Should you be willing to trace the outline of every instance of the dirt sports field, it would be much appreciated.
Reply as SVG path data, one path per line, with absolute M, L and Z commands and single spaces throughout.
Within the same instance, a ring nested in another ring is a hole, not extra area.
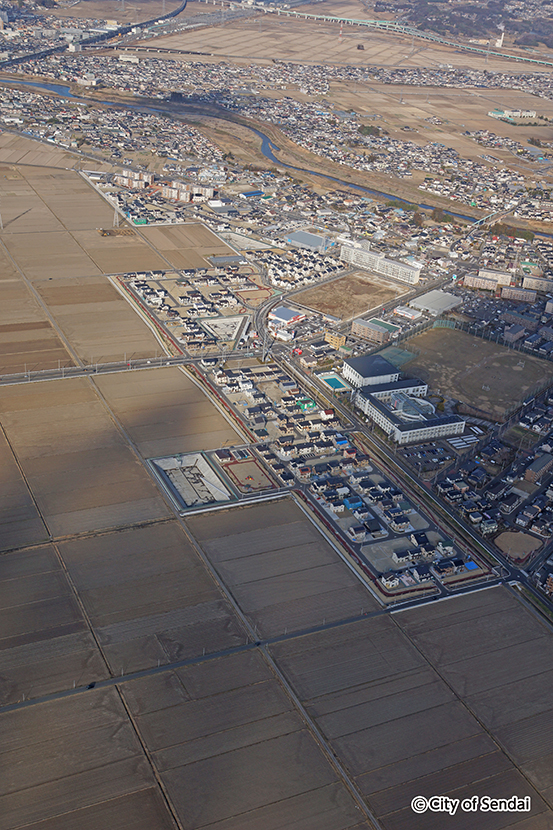
M 553 365 L 546 361 L 452 329 L 439 328 L 429 330 L 409 340 L 407 346 L 420 353 L 403 367 L 410 376 L 416 376 L 428 383 L 431 391 L 453 399 L 468 403 L 495 419 L 501 420 L 509 408 L 525 399 L 536 385 L 553 376 Z
M 242 492 L 251 492 L 267 490 L 276 487 L 270 478 L 265 472 L 258 461 L 254 459 L 249 460 L 225 464 L 223 468 L 225 472 L 238 489 Z
M 360 315 L 406 293 L 408 289 L 384 278 L 363 272 L 357 272 L 320 286 L 309 289 L 296 295 L 295 301 L 316 311 L 338 317 L 344 321 Z
M 497 537 L 494 541 L 497 546 L 513 560 L 522 560 L 529 556 L 532 552 L 537 550 L 542 546 L 542 541 L 534 536 L 523 532 L 504 532 Z

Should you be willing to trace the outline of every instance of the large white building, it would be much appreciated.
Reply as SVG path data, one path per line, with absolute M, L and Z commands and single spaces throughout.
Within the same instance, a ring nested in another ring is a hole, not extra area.
M 353 403 L 399 445 L 463 434 L 465 426 L 465 421 L 456 415 L 442 416 L 437 414 L 432 404 L 424 399 L 428 389 L 427 385 L 418 379 L 405 379 L 394 383 L 367 385 L 357 389 L 353 394 Z
M 414 284 L 419 282 L 422 266 L 409 264 L 385 258 L 384 255 L 369 250 L 369 242 L 359 243 L 352 242 L 341 246 L 339 259 L 352 265 L 379 273 L 405 283 Z
M 352 386 L 357 387 L 369 385 L 390 383 L 399 380 L 400 374 L 396 367 L 379 355 L 365 355 L 345 360 L 341 371 L 343 376 Z

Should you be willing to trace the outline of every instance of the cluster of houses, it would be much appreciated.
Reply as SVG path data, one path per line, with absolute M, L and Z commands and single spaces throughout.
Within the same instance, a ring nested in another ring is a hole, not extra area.
M 210 318 L 219 318 L 224 320 L 226 311 L 241 313 L 243 306 L 235 292 L 250 285 L 248 280 L 239 270 L 237 266 L 228 266 L 227 268 L 203 269 L 189 269 L 178 273 L 172 272 L 146 272 L 134 274 L 130 273 L 123 276 L 124 283 L 145 305 L 155 311 L 159 318 L 171 327 L 177 327 L 174 332 L 174 337 L 191 351 L 217 345 L 218 336 L 208 325 L 202 326 L 200 320 Z M 220 336 L 222 340 L 233 340 L 234 336 L 230 337 Z M 200 288 L 208 289 L 201 292 Z
M 268 279 L 273 286 L 290 290 L 305 285 L 311 285 L 331 276 L 341 270 L 341 266 L 332 258 L 322 254 L 302 249 L 292 249 L 286 255 L 269 251 L 256 254 L 256 260 L 266 271 Z
M 544 449 L 551 449 L 545 444 L 541 449 L 523 462 L 515 462 L 506 470 L 500 480 L 494 479 L 477 461 L 465 463 L 456 473 L 448 474 L 435 488 L 446 501 L 485 536 L 494 533 L 504 526 L 513 526 L 517 529 L 526 529 L 547 540 L 553 533 L 553 488 L 549 487 L 545 492 L 532 497 L 527 485 L 538 484 L 548 480 L 553 473 L 553 455 Z M 499 464 L 507 458 L 510 452 L 498 439 L 494 439 L 479 454 L 480 461 Z M 525 484 L 524 488 L 516 483 L 522 480 Z

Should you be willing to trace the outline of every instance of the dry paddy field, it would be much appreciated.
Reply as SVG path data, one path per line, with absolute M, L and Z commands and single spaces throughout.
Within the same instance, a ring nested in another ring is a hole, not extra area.
M 485 128 L 497 134 L 526 144 L 527 138 L 537 135 L 545 141 L 553 140 L 553 126 L 545 122 L 537 131 L 535 127 L 513 125 L 498 121 L 488 116 L 487 112 L 494 108 L 505 109 L 512 108 L 533 109 L 549 118 L 553 117 L 553 101 L 541 99 L 538 106 L 534 96 L 514 90 L 488 89 L 459 89 L 395 84 L 391 85 L 372 82 L 366 84 L 332 84 L 332 98 L 343 110 L 354 109 L 361 118 L 376 114 L 382 116 L 378 124 L 400 140 L 410 140 L 417 144 L 439 141 L 456 150 L 463 158 L 480 158 L 484 154 L 490 153 L 510 166 L 528 166 L 509 151 L 496 148 L 489 150 L 479 145 L 463 133 Z M 442 121 L 442 125 L 429 124 L 426 119 L 436 117 Z M 416 131 L 406 135 L 401 129 L 406 125 Z
M 347 320 L 360 315 L 371 309 L 382 305 L 407 293 L 407 288 L 384 278 L 364 272 L 356 272 L 320 286 L 295 295 L 295 301 L 301 304 L 324 314 L 330 314 L 343 320 Z
M 428 814 L 414 815 L 409 804 L 415 795 L 448 794 L 463 799 L 475 794 L 508 797 L 514 793 L 532 796 L 532 812 L 524 815 L 479 813 L 477 818 L 460 812 L 446 821 L 451 830 L 497 830 L 504 827 L 523 830 L 546 830 L 553 821 L 551 806 L 552 785 L 548 719 L 553 705 L 544 657 L 553 649 L 551 631 L 524 608 L 502 587 L 388 617 L 375 618 L 270 646 L 270 652 L 351 776 L 385 830 L 436 830 L 445 826 L 444 816 Z
M 113 412 L 144 458 L 214 449 L 243 442 L 223 415 L 190 378 L 176 366 L 137 372 L 99 376 L 94 381 Z
M 34 165 L 55 168 L 70 168 L 76 166 L 80 161 L 79 157 L 53 145 L 46 145 L 28 138 L 6 132 L 2 132 L 0 136 L 0 163 Z M 99 169 L 112 169 L 110 164 L 101 165 Z M 17 84 L 17 77 L 13 81 Z
M 205 226 L 199 223 L 188 224 L 170 227 L 146 227 L 141 229 L 141 233 L 165 258 L 174 268 L 181 269 L 212 267 L 206 257 L 213 256 L 234 255 L 235 251 L 228 246 Z
M 160 352 L 160 344 L 125 299 L 105 278 L 82 278 L 53 280 L 36 286 L 42 300 L 57 322 L 74 351 L 84 364 L 118 361 L 128 358 L 151 357 Z
M 497 588 L 390 616 L 367 591 L 291 497 L 271 503 L 199 515 L 183 521 L 171 518 L 100 533 L 82 534 L 12 551 L 0 558 L 0 678 L 0 764 L 11 772 L 0 781 L 0 830 L 69 830 L 114 825 L 141 830 L 245 830 L 297 828 L 308 830 L 372 830 L 371 813 L 385 830 L 438 830 L 433 814 L 414 816 L 409 805 L 413 795 L 449 794 L 453 797 L 531 795 L 531 814 L 479 814 L 478 830 L 549 830 L 552 820 L 551 731 L 553 634 L 506 589 Z M 452 830 L 474 830 L 465 813 L 447 819 Z M 24 695 L 31 703 L 10 709 Z
M 159 518 L 168 514 L 168 509 L 150 477 L 130 448 L 87 379 L 77 378 L 36 384 L 19 385 L 0 388 L 0 422 L 38 509 L 50 533 L 54 536 L 90 531 Z
M 125 354 L 135 357 L 153 356 L 159 348 L 157 341 L 133 310 L 102 274 L 139 268 L 163 269 L 168 264 L 139 235 L 102 237 L 95 228 L 112 225 L 113 211 L 95 191 L 74 172 L 33 167 L 23 168 L 0 166 L 0 197 L 4 227 L 0 242 L 1 283 L 3 303 L 0 312 L 0 374 L 35 369 L 69 365 L 79 359 L 86 363 L 121 360 Z
M 351 573 L 328 543 L 323 540 L 319 531 L 293 501 L 286 500 L 243 510 L 237 509 L 219 514 L 190 517 L 187 523 L 221 579 L 231 592 L 239 606 L 262 636 L 273 636 L 288 630 L 296 630 L 350 616 L 360 615 L 362 611 L 373 610 L 378 606 L 357 578 Z
M 498 419 L 503 418 L 507 409 L 525 398 L 535 386 L 553 375 L 553 367 L 546 361 L 470 335 L 463 332 L 444 328 L 430 329 L 412 338 L 407 343 L 420 353 L 405 366 L 410 375 L 418 376 L 428 383 L 431 389 L 445 396 L 465 402 Z
M 47 540 L 49 535 L 28 487 L 21 469 L 13 453 L 3 426 L 0 433 L 0 550 L 8 550 L 22 547 Z
M 104 659 L 115 676 L 191 658 L 239 647 L 247 641 L 247 633 L 226 599 L 204 566 L 191 541 L 179 523 L 175 520 L 138 527 L 122 529 L 115 533 L 59 542 L 59 553 L 77 592 Z
M 61 340 L 43 306 L 3 248 L 0 248 L 0 375 L 21 372 L 27 367 L 31 370 L 57 367 L 59 362 L 63 365 L 73 365 L 73 361 L 65 345 Z
M 472 68 L 514 72 L 533 71 L 527 67 L 505 59 L 485 56 L 455 50 L 439 44 L 416 41 L 412 49 L 411 38 L 387 34 L 362 27 L 345 25 L 340 39 L 340 24 L 336 22 L 310 21 L 268 14 L 214 27 L 207 27 L 150 39 L 147 46 L 206 53 L 215 58 L 245 59 L 257 61 L 276 60 L 318 64 L 322 63 L 373 66 L 427 67 L 445 63 L 461 68 Z M 310 7 L 301 7 L 307 13 L 341 16 L 366 17 L 366 14 L 357 14 L 351 4 L 347 2 L 343 16 L 336 3 L 327 4 L 317 3 Z M 364 50 L 357 50 L 357 44 L 364 44 Z
M 180 2 L 169 2 L 165 3 L 160 0 L 136 0 L 128 7 L 123 7 L 121 3 L 116 0 L 80 0 L 82 2 L 64 7 L 57 6 L 52 10 L 52 14 L 59 18 L 93 18 L 117 20 L 120 25 L 127 23 L 133 23 L 154 18 L 170 11 L 178 6 Z M 206 4 L 194 3 L 193 5 L 197 7 L 201 6 L 202 11 L 210 8 Z M 200 12 L 198 8 L 196 14 Z

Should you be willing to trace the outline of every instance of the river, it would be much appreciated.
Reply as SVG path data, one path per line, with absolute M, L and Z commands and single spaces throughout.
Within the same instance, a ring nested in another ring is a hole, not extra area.
M 281 161 L 274 155 L 274 151 L 279 152 L 280 148 L 265 134 L 259 130 L 244 123 L 243 126 L 262 138 L 261 152 L 268 160 L 282 167 L 326 179 L 340 185 L 377 198 L 389 200 L 408 201 L 396 195 L 368 188 L 327 174 L 301 167 L 294 166 Z M 53 92 L 64 97 L 89 103 L 100 103 L 115 107 L 150 111 L 160 113 L 167 116 L 166 112 L 160 109 L 139 105 L 127 104 L 111 101 L 97 101 L 72 94 L 69 86 L 36 81 L 27 81 L 10 78 L 0 78 L 0 83 L 18 84 Z M 444 212 L 451 216 L 471 223 L 476 221 L 474 217 L 458 213 L 444 208 Z M 421 209 L 432 211 L 436 206 L 418 203 Z M 549 236 L 547 233 L 539 235 Z

